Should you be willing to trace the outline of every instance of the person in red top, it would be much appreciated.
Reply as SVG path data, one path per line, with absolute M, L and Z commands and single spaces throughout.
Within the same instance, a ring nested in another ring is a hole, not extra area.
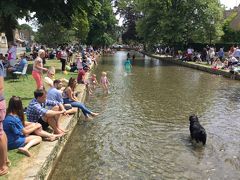
M 78 84 L 85 84 L 85 75 L 86 73 L 84 69 L 82 67 L 80 70 L 79 68 L 77 80 Z

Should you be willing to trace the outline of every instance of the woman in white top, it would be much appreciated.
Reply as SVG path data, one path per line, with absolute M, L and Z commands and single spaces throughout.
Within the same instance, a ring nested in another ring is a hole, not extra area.
M 37 88 L 37 89 L 41 89 L 43 88 L 42 75 L 43 71 L 48 71 L 48 69 L 43 67 L 42 58 L 45 57 L 45 51 L 41 49 L 38 52 L 38 56 L 34 61 L 33 66 L 32 75 L 36 82 Z
M 63 73 L 65 70 L 66 63 L 68 58 L 68 53 L 67 55 L 66 47 L 63 47 L 61 53 L 61 55 L 60 60 L 62 64 L 62 69 L 61 67 Z

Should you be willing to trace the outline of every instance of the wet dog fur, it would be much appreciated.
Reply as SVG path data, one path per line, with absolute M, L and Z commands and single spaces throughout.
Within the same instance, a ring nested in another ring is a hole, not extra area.
M 191 139 L 196 141 L 197 143 L 201 142 L 204 146 L 206 144 L 207 136 L 205 129 L 203 128 L 199 122 L 198 117 L 195 115 L 190 115 L 189 118 L 190 124 L 189 128 L 191 137 Z

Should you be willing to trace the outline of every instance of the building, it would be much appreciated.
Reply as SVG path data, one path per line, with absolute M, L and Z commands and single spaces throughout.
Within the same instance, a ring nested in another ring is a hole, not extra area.
M 8 44 L 6 35 L 4 34 L 6 33 L 0 33 L 0 48 L 8 48 Z
M 230 24 L 230 26 L 233 30 L 238 31 L 240 31 L 240 4 L 239 6 L 235 6 L 234 8 L 229 10 L 225 10 L 224 15 L 225 20 L 227 18 L 231 15 L 233 15 L 233 13 L 236 13 L 236 16 L 235 16 Z

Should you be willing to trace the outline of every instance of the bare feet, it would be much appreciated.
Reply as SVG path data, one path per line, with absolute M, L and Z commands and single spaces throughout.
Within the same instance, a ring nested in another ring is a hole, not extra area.
M 29 157 L 31 157 L 31 153 L 29 151 L 22 147 L 20 147 L 19 149 L 18 147 L 18 152 L 19 152 Z
M 92 111 L 91 116 L 95 117 L 99 115 L 99 113 L 93 113 Z
M 0 172 L 0 176 L 3 176 L 9 174 L 8 167 L 1 169 Z
M 52 142 L 56 140 L 57 140 L 65 134 L 63 133 L 61 134 L 55 134 L 57 135 L 54 134 L 49 137 L 45 138 L 45 140 Z

